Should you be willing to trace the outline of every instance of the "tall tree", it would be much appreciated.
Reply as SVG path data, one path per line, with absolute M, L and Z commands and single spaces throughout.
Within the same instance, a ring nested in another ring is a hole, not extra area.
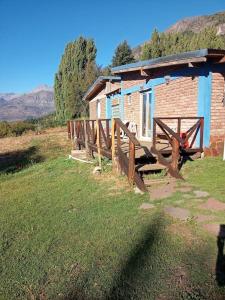
M 95 58 L 96 60 L 96 52 L 97 52 L 94 41 L 92 39 L 88 39 L 80 37 L 73 42 L 68 43 L 66 47 L 60 63 L 58 71 L 55 75 L 55 79 L 54 86 L 55 95 L 56 115 L 59 120 L 65 120 L 69 118 L 75 117 L 79 117 L 87 113 L 87 105 L 81 100 L 88 87 L 96 78 L 98 76 L 99 70 L 96 65 Z
M 133 55 L 131 47 L 128 44 L 126 40 L 124 41 L 118 45 L 115 51 L 114 55 L 112 59 L 112 67 L 113 67 L 130 63 L 135 62 L 135 59 Z

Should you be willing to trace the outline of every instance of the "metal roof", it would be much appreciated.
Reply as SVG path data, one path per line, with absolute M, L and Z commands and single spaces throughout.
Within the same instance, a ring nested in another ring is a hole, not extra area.
M 83 100 L 89 100 L 90 97 L 92 97 L 96 90 L 100 89 L 107 81 L 120 81 L 121 79 L 121 77 L 117 76 L 99 76 L 96 80 L 89 88 L 85 94 L 83 98 Z
M 132 69 L 136 69 L 148 67 L 157 67 L 157 65 L 165 63 L 173 62 L 191 59 L 203 58 L 212 55 L 225 55 L 225 50 L 215 49 L 200 49 L 202 50 L 191 51 L 173 55 L 166 56 L 148 60 L 138 62 L 114 67 L 111 69 L 112 73 L 116 74 L 118 72 L 126 72 L 127 70 L 132 71 Z

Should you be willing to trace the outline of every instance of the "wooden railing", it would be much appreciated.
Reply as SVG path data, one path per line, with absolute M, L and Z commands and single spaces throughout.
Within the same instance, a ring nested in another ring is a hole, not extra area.
M 116 155 L 117 156 L 122 173 L 123 172 L 127 175 L 129 183 L 132 185 L 135 183 L 139 189 L 143 191 L 147 191 L 147 189 L 142 179 L 135 169 L 135 151 L 136 151 L 135 147 L 139 147 L 141 146 L 139 142 L 136 138 L 134 133 L 130 132 L 130 131 L 126 126 L 119 118 L 116 118 L 112 120 L 112 136 L 117 137 L 112 139 L 112 159 L 114 159 Z M 126 136 L 128 140 L 129 147 L 128 151 L 124 150 L 123 145 L 121 139 L 121 135 L 122 131 Z
M 136 184 L 140 190 L 145 191 L 147 190 L 145 185 L 139 174 L 135 171 L 135 147 L 140 145 L 134 134 L 130 132 L 126 125 L 118 118 L 113 119 L 83 120 L 71 120 L 67 122 L 68 134 L 68 138 L 74 140 L 75 147 L 79 149 L 85 148 L 88 155 L 93 155 L 93 152 L 98 153 L 99 163 L 101 165 L 101 155 L 113 160 L 113 166 L 128 177 L 128 180 L 131 185 Z M 128 152 L 124 147 L 124 142 L 121 137 L 123 133 L 126 137 L 126 145 L 128 142 L 129 146 Z
M 173 146 L 175 140 L 176 140 L 181 151 L 191 152 L 192 150 L 196 151 L 203 152 L 203 141 L 204 121 L 204 117 L 169 117 L 165 118 L 153 118 L 153 146 L 156 147 L 157 138 L 163 136 L 157 132 L 157 125 L 163 135 L 166 140 L 167 139 L 170 145 Z M 178 123 L 176 125 L 177 130 L 176 131 L 166 124 L 166 121 Z M 188 128 L 184 129 L 182 126 L 184 121 L 188 121 L 194 123 Z M 197 143 L 196 139 L 199 133 L 199 142 L 197 147 L 195 143 Z

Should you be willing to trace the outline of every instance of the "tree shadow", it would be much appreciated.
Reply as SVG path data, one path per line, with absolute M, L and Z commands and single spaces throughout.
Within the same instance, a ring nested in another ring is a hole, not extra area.
M 144 267 L 146 260 L 153 256 L 154 252 L 154 246 L 162 229 L 162 225 L 161 218 L 157 216 L 153 221 L 148 227 L 145 231 L 141 239 L 135 246 L 131 251 L 128 258 L 121 267 L 120 271 L 115 275 L 110 288 L 109 291 L 105 291 L 103 296 L 98 299 L 111 300 L 116 299 L 137 299 L 137 293 L 140 293 L 141 280 L 143 276 L 143 272 L 145 272 Z M 76 283 L 70 290 L 67 296 L 62 299 L 67 300 L 80 300 L 97 299 L 94 297 L 86 294 L 84 290 L 77 289 Z M 154 271 L 151 278 L 154 280 Z
M 38 148 L 34 146 L 33 146 L 23 150 L 15 151 L 3 153 L 0 154 L 0 174 L 5 174 L 18 172 L 29 165 L 36 163 L 38 163 L 44 161 L 43 157 L 42 156 L 38 154 Z
M 110 291 L 106 299 L 136 299 L 137 295 L 141 281 L 139 280 L 142 276 L 143 271 L 146 260 L 151 257 L 154 253 L 154 246 L 159 236 L 162 229 L 162 223 L 160 217 L 158 217 L 149 225 L 143 236 L 141 240 L 132 251 L 128 259 L 125 263 L 121 269 L 120 274 L 115 278 Z M 152 281 L 154 278 L 154 274 L 152 274 Z
M 220 227 L 220 229 L 217 238 L 217 246 L 218 250 L 216 264 L 216 271 L 215 269 L 216 275 L 216 279 L 218 286 L 225 286 L 225 256 L 224 252 L 225 234 L 225 224 L 221 224 Z

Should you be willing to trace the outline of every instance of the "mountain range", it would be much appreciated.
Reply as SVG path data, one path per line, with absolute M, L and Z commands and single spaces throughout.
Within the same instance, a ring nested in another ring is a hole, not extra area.
M 28 119 L 33 118 L 38 118 L 53 112 L 55 111 L 54 101 L 54 97 L 53 88 L 46 85 L 40 85 L 33 90 L 29 92 L 24 94 L 10 93 L 0 93 L 0 121 L 11 121 Z

